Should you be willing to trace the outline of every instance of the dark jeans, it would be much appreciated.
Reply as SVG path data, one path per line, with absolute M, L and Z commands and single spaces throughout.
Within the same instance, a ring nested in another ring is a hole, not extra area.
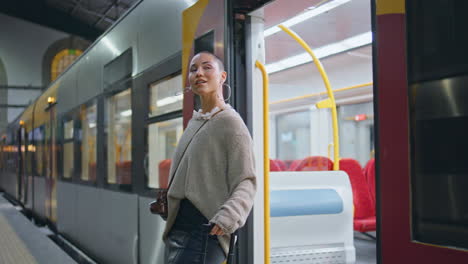
M 196 209 L 191 202 L 185 199 L 181 203 L 179 211 L 174 224 L 168 235 L 166 243 L 166 264 L 221 264 L 225 259 L 225 254 L 219 243 L 216 235 L 208 235 L 212 228 L 212 226 L 208 224 L 208 220 Z

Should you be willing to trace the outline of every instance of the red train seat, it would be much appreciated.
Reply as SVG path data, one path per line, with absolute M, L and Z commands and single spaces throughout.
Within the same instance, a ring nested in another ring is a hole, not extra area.
M 93 162 L 88 164 L 88 169 L 89 181 L 94 182 L 96 181 L 97 170 L 97 166 L 96 162 Z
M 333 169 L 333 163 L 328 157 L 320 156 L 309 156 L 304 159 L 299 163 L 295 169 L 295 171 L 328 171 Z
M 286 163 L 283 160 L 277 159 L 275 161 L 278 166 L 280 167 L 281 171 L 286 171 L 288 167 L 287 167 Z
M 165 159 L 160 162 L 158 166 L 159 178 L 159 187 L 162 188 L 167 188 L 168 186 L 168 182 L 171 164 L 171 159 Z
M 117 162 L 116 167 L 117 184 L 131 184 L 131 173 L 132 161 L 124 161 L 122 162 Z
M 367 181 L 371 197 L 374 207 L 376 206 L 376 198 L 375 179 L 375 159 L 373 158 L 369 160 L 363 170 Z
M 295 160 L 291 162 L 288 169 L 290 171 L 296 171 L 297 166 L 303 161 L 301 160 Z
M 356 160 L 349 158 L 343 158 L 339 160 L 340 169 L 346 172 L 349 176 L 353 193 L 353 200 L 355 209 L 354 216 L 354 230 L 361 232 L 375 231 L 376 227 L 375 208 L 373 204 L 366 179 L 363 173 L 363 170 L 360 164 Z
M 280 166 L 277 162 L 276 160 L 272 159 L 270 159 L 270 171 L 274 172 L 275 171 L 283 171 Z

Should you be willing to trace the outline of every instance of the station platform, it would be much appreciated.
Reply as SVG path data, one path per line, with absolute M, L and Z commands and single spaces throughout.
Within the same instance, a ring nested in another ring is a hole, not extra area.
M 69 256 L 59 247 L 22 214 L 7 200 L 0 194 L 0 264 L 40 264 L 44 263 L 51 264 L 60 264 L 77 263 Z

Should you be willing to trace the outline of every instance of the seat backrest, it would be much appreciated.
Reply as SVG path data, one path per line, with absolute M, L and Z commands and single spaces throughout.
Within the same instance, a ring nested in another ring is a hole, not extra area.
M 158 166 L 159 178 L 159 187 L 162 188 L 167 188 L 168 186 L 168 182 L 171 164 L 171 159 L 165 159 L 160 162 Z
M 287 166 L 285 162 L 283 160 L 277 159 L 275 161 L 278 166 L 280 167 L 281 171 L 285 171 L 287 170 Z
M 121 162 L 117 162 L 116 165 L 116 175 L 117 183 L 120 184 L 127 184 L 127 185 L 132 183 L 131 181 L 131 177 L 132 161 L 125 161 Z
M 281 167 L 278 164 L 276 160 L 272 159 L 270 159 L 270 171 L 282 171 Z
M 309 156 L 302 160 L 295 169 L 295 171 L 328 171 L 333 169 L 333 163 L 328 157 L 320 156 Z
M 354 219 L 360 219 L 375 216 L 375 208 L 372 201 L 367 183 L 361 166 L 357 160 L 349 158 L 342 158 L 339 162 L 340 170 L 345 171 L 348 175 L 350 180 L 353 193 L 353 200 L 355 208 L 355 212 Z
M 373 158 L 369 160 L 363 170 L 367 181 L 369 190 L 374 206 L 375 208 L 376 202 L 376 198 L 375 179 L 375 159 Z
M 289 171 L 296 171 L 297 166 L 302 162 L 302 159 L 297 159 L 299 160 L 293 160 L 290 164 L 288 170 Z

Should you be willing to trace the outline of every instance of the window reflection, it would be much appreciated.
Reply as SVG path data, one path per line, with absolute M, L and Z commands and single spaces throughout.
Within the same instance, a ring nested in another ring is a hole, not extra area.
M 271 171 L 296 170 L 330 170 L 335 162 L 333 159 L 334 155 L 333 135 L 331 114 L 329 109 L 321 109 L 309 108 L 302 111 L 276 113 L 272 113 L 271 126 L 272 140 L 270 143 L 271 156 L 270 167 Z M 340 146 L 340 157 L 345 158 L 349 158 L 357 160 L 361 166 L 365 166 L 374 156 L 374 139 L 373 102 L 344 105 L 338 106 L 338 119 Z
M 288 113 L 282 114 L 277 116 L 277 158 L 283 160 L 292 160 L 301 159 L 309 155 L 310 151 L 310 115 L 309 111 L 301 111 L 303 112 Z
M 36 146 L 35 159 L 36 163 L 35 164 L 35 171 L 36 175 L 41 176 L 43 175 L 44 161 L 43 156 L 45 155 L 43 146 L 44 144 L 44 140 L 43 127 L 39 127 L 35 129 L 34 128 L 33 134 L 34 132 L 34 141 Z
M 178 75 L 174 77 L 169 77 L 157 82 L 150 85 L 150 91 L 149 116 L 151 117 L 175 111 L 182 109 L 182 104 L 183 94 L 181 93 L 183 90 L 181 86 L 182 84 L 182 79 L 181 75 Z
M 69 120 L 71 121 L 66 121 L 64 124 L 64 134 L 63 155 L 63 177 L 68 179 L 72 178 L 74 167 L 74 150 L 73 129 L 74 131 L 73 124 L 73 120 Z
M 88 107 L 82 105 L 80 116 L 82 128 L 81 137 L 81 179 L 87 181 L 96 181 L 97 157 L 97 147 L 96 143 L 97 137 L 97 110 L 96 103 Z
M 167 187 L 170 165 L 171 167 L 171 159 L 173 156 L 175 149 L 183 131 L 182 118 L 178 118 L 168 121 L 150 124 L 148 128 L 149 157 L 148 172 L 149 176 L 148 187 L 153 188 L 163 188 Z
M 339 106 L 338 111 L 340 142 L 340 156 L 355 159 L 363 166 L 373 157 L 374 150 L 373 119 L 373 105 L 372 101 L 367 103 L 355 104 Z
M 106 118 L 105 127 L 107 138 L 107 182 L 113 184 L 131 184 L 131 117 L 132 113 L 131 106 L 131 89 L 128 89 L 107 99 L 106 106 Z

